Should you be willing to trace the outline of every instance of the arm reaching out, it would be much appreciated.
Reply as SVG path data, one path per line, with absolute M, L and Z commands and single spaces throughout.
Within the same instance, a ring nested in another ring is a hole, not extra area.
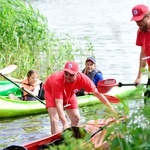
M 134 82 L 134 83 L 139 84 L 140 84 L 142 75 L 141 69 L 144 68 L 145 68 L 146 64 L 146 60 L 141 59 L 145 57 L 143 47 L 141 47 L 141 51 L 139 61 L 139 68 L 137 77 L 135 81 Z
M 22 79 L 18 79 L 10 76 L 6 77 L 14 82 L 18 83 L 22 83 Z
M 95 87 L 94 93 L 93 91 L 93 95 L 94 95 L 104 104 L 115 114 L 117 114 L 117 113 L 111 105 L 107 98 L 102 94 L 98 92 L 98 91 Z

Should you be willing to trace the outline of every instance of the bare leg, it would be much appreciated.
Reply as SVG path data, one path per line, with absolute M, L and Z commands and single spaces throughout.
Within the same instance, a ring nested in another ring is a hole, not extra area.
M 71 121 L 71 126 L 79 126 L 80 117 L 79 110 L 80 109 L 66 109 L 66 111 Z
M 48 112 L 50 117 L 51 131 L 51 134 L 54 134 L 59 132 L 59 128 L 58 123 L 59 119 L 58 114 L 56 108 L 57 107 L 51 107 L 53 108 L 48 108 Z

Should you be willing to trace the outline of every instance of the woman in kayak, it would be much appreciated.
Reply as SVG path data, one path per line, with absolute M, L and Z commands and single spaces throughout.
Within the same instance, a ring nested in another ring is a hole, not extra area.
M 29 91 L 31 91 L 33 94 L 34 95 L 43 100 L 44 99 L 44 95 L 43 84 L 41 80 L 40 81 L 37 73 L 35 70 L 29 70 L 27 74 L 27 77 L 23 79 L 22 80 L 10 77 L 9 78 L 15 82 L 18 83 L 22 84 L 22 88 L 23 87 Z M 20 98 L 17 97 L 13 94 L 9 94 L 9 98 L 12 99 L 16 99 L 16 100 L 20 99 L 22 100 L 31 101 L 36 100 L 35 98 L 31 96 L 27 93 L 23 91 L 22 92 L 22 97 Z
M 69 128 L 71 126 L 79 127 L 80 116 L 79 112 L 77 99 L 75 94 L 83 88 L 88 92 L 90 92 L 94 95 L 104 104 L 108 107 L 113 114 L 117 114 L 113 107 L 111 105 L 108 100 L 103 94 L 99 93 L 95 85 L 91 79 L 87 76 L 79 71 L 79 66 L 76 62 L 72 61 L 67 61 L 64 68 L 62 71 L 55 73 L 50 76 L 49 76 L 44 85 L 45 97 L 46 103 L 46 107 L 48 111 L 50 117 L 51 129 L 51 133 L 54 134 L 58 132 L 59 132 L 59 128 L 58 124 L 60 119 L 62 123 L 63 127 L 63 129 Z M 71 122 L 71 125 L 68 124 L 64 110 L 65 109 L 68 115 Z

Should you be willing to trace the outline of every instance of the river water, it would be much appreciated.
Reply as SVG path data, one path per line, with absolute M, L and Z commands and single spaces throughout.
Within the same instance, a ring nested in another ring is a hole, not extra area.
M 103 73 L 105 78 L 115 78 L 118 82 L 127 83 L 133 83 L 136 77 L 138 69 L 138 61 L 140 49 L 139 47 L 135 46 L 136 33 L 137 27 L 135 23 L 130 21 L 131 17 L 131 10 L 134 5 L 143 3 L 143 0 L 119 0 L 108 0 L 110 1 L 102 0 L 85 0 L 87 1 L 79 0 L 33 0 L 31 3 L 36 10 L 38 8 L 43 15 L 48 19 L 49 28 L 55 31 L 59 35 L 68 34 L 74 36 L 77 40 L 82 41 L 83 37 L 88 36 L 92 42 L 94 47 L 94 54 L 96 58 L 97 66 Z M 47 114 L 43 114 L 45 115 L 30 116 L 22 118 L 12 119 L 0 120 L 0 148 L 5 147 L 8 145 L 17 144 L 23 144 L 30 141 L 44 137 L 49 134 L 49 118 Z M 132 110 L 139 107 L 142 102 L 138 103 L 132 100 L 131 105 Z M 82 119 L 81 117 L 83 123 L 87 115 L 81 111 Z M 144 4 L 149 5 L 149 0 L 144 0 Z M 147 77 L 145 75 L 142 80 L 145 82 Z

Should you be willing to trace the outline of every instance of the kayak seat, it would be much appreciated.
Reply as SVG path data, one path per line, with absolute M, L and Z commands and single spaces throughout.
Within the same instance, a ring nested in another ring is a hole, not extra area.
M 3 149 L 4 150 L 28 150 L 26 148 L 22 146 L 12 145 L 13 146 L 9 146 Z

